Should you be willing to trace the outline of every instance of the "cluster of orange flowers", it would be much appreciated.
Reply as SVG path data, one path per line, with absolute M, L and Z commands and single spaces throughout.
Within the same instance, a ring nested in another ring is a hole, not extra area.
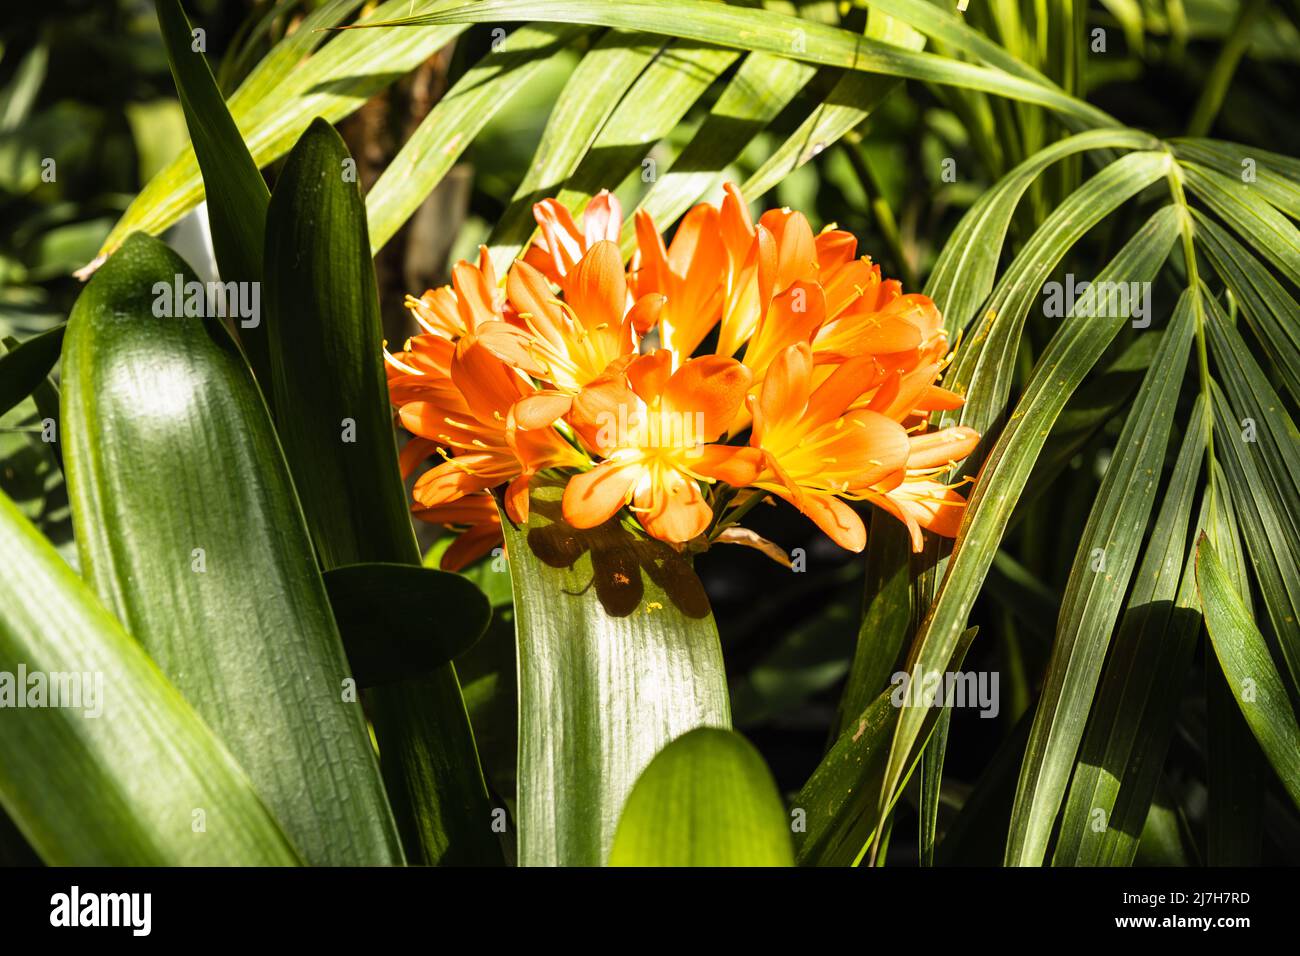
M 961 406 L 961 397 L 935 384 L 951 356 L 940 316 L 931 299 L 903 291 L 857 250 L 853 235 L 830 227 L 816 236 L 802 213 L 770 209 L 755 224 L 737 188 L 728 184 L 722 205 L 698 204 L 683 218 L 669 246 L 646 213 L 636 214 L 637 252 L 626 270 L 618 243 L 622 218 L 619 201 L 605 191 L 590 201 L 578 222 L 554 199 L 534 206 L 541 235 L 500 284 L 487 255 L 455 265 L 452 284 L 406 302 L 423 331 L 386 359 L 391 400 L 413 438 L 401 452 L 404 477 L 434 453 L 444 459 L 419 477 L 413 489 L 418 518 L 465 529 L 443 556 L 444 568 L 458 569 L 493 548 L 502 538 L 492 489 L 504 485 L 504 508 L 513 522 L 528 519 L 528 480 L 543 469 L 572 469 L 562 500 L 563 517 L 576 528 L 596 527 L 626 508 L 648 535 L 679 546 L 701 539 L 745 540 L 734 524 L 752 504 L 771 495 L 788 501 L 843 547 L 859 552 L 866 542 L 865 526 L 848 501 L 870 501 L 908 524 L 914 549 L 922 549 L 922 529 L 953 537 L 965 500 L 938 476 L 974 448 L 979 435 L 962 426 L 928 432 L 929 413 Z

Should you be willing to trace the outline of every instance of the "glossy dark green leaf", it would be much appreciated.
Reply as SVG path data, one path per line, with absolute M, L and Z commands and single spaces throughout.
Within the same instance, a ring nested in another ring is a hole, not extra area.
M 326 121 L 315 121 L 292 150 L 273 194 L 267 218 L 266 310 L 272 361 L 272 393 L 285 449 L 322 567 L 330 569 L 347 564 L 390 562 L 417 566 L 421 563 L 397 466 L 396 446 L 383 367 L 378 298 L 363 204 L 343 141 Z M 385 776 L 410 855 L 429 864 L 500 862 L 500 850 L 493 833 L 486 789 L 453 665 L 447 665 L 425 679 L 375 688 L 369 702 Z
M 37 390 L 57 363 L 60 355 L 65 327 L 61 325 L 8 350 L 0 356 L 0 416 L 10 410 Z
M 673 740 L 652 759 L 628 795 L 610 853 L 610 866 L 793 866 L 790 824 L 770 771 L 755 747 L 734 731 L 702 726 Z
M 193 146 L 202 173 L 213 247 L 223 282 L 256 283 L 262 280 L 262 255 L 264 227 L 269 191 L 229 112 L 201 48 L 196 50 L 190 24 L 177 0 L 156 0 L 157 13 L 166 51 Z M 238 320 L 238 336 L 259 382 L 265 388 L 269 371 L 269 355 L 265 329 L 256 315 Z
M 325 584 L 354 677 L 363 688 L 426 676 L 470 648 L 486 629 L 492 611 L 483 593 L 461 575 L 402 564 L 374 563 L 340 566 L 324 573 Z
M 704 589 L 691 567 L 665 543 L 634 536 L 615 520 L 585 532 L 573 528 L 559 515 L 563 483 L 534 480 L 528 525 L 517 528 L 505 515 L 502 520 L 513 583 L 519 667 L 520 734 L 518 811 L 520 865 L 600 865 L 606 862 L 621 809 L 639 774 L 669 741 L 698 726 L 730 727 L 730 711 L 719 639 Z
M 214 319 L 154 316 L 155 284 L 196 281 L 185 263 L 158 241 L 139 234 L 129 239 L 85 287 L 72 313 L 65 342 L 62 399 L 68 485 L 82 569 L 96 590 L 235 755 L 292 841 L 310 863 L 397 863 L 403 859 L 360 704 L 348 690 L 348 667 L 293 487 L 262 398 L 228 332 Z

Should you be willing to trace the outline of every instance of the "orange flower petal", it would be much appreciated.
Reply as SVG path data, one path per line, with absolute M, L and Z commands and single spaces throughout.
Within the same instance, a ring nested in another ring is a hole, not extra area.
M 980 437 L 975 430 L 965 426 L 953 426 L 929 433 L 912 436 L 910 440 L 910 451 L 907 461 L 907 467 L 913 469 L 925 469 L 943 466 L 952 461 L 959 461 L 971 453 L 978 444 Z
M 664 410 L 681 415 L 699 415 L 702 419 L 702 432 L 698 437 L 705 442 L 715 441 L 730 425 L 741 406 L 751 381 L 750 371 L 730 357 L 710 355 L 688 360 L 669 379 L 662 392 L 662 406 Z
M 669 468 L 660 474 L 660 478 L 643 490 L 638 488 L 634 502 L 638 518 L 644 528 L 655 538 L 672 543 L 681 543 L 691 540 L 706 531 L 713 519 L 713 511 L 704 499 L 696 482 Z
M 567 483 L 562 500 L 562 510 L 565 520 L 577 529 L 594 528 L 610 519 L 624 504 L 643 470 L 640 464 L 624 465 L 606 461 L 590 471 L 572 476 Z
M 756 480 L 763 466 L 764 456 L 759 448 L 710 444 L 699 448 L 697 453 L 689 453 L 686 460 L 691 471 L 726 483 L 735 487 L 745 487 Z

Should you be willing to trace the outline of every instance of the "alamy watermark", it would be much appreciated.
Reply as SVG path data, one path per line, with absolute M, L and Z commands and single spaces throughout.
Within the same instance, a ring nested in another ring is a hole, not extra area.
M 891 677 L 891 684 L 894 688 L 890 702 L 896 707 L 949 707 L 979 709 L 981 718 L 996 718 L 1000 710 L 999 695 L 999 673 L 995 671 L 962 672 L 918 671 L 898 671 Z
M 20 663 L 16 672 L 0 671 L 0 709 L 51 708 L 81 709 L 85 718 L 98 718 L 103 713 L 103 672 L 60 672 L 28 671 L 25 664 Z
M 616 412 L 602 411 L 594 418 L 599 430 L 597 440 L 600 447 L 678 449 L 693 457 L 702 454 L 702 447 L 705 442 L 705 419 L 702 411 L 690 412 L 663 409 L 645 412 L 638 409 L 629 410 L 628 405 L 620 403 Z
M 1134 328 L 1145 329 L 1151 325 L 1151 282 L 1076 281 L 1074 274 L 1066 274 L 1064 283 L 1049 280 L 1043 287 L 1043 315 L 1049 318 L 1063 318 L 1069 315 L 1082 318 L 1130 317 Z
M 152 309 L 154 317 L 238 318 L 241 329 L 257 328 L 260 323 L 260 282 L 228 282 L 212 281 L 205 284 L 194 280 L 186 282 L 182 274 L 176 274 L 171 283 L 160 281 L 152 286 L 154 300 Z

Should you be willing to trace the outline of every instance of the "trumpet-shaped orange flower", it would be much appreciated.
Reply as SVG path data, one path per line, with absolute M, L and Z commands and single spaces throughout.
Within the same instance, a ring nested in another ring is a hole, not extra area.
M 463 528 L 439 559 L 439 567 L 446 571 L 459 571 L 503 545 L 503 537 L 499 513 L 495 500 L 488 493 L 476 493 L 432 507 L 416 505 L 412 514 L 422 521 L 451 528 Z
M 594 197 L 578 219 L 553 199 L 533 207 L 542 235 L 499 283 L 484 250 L 477 264 L 458 263 L 449 286 L 407 301 L 422 331 L 388 359 L 389 391 L 402 423 L 415 436 L 400 453 L 404 476 L 433 454 L 444 459 L 415 481 L 416 517 L 465 531 L 443 560 L 449 568 L 473 559 L 500 540 L 487 491 L 503 485 L 506 513 L 516 522 L 527 517 L 529 478 L 542 469 L 571 469 L 561 505 L 565 519 L 578 528 L 595 527 L 626 508 L 650 536 L 679 545 L 701 538 L 750 544 L 776 555 L 780 550 L 735 524 L 756 496 L 787 500 L 845 549 L 862 550 L 867 532 L 854 504 L 870 502 L 907 524 L 914 550 L 923 547 L 923 531 L 955 536 L 966 502 L 943 476 L 979 442 L 969 427 L 928 430 L 932 412 L 961 407 L 962 397 L 937 384 L 952 356 L 939 311 L 925 295 L 908 294 L 858 250 L 853 235 L 831 227 L 816 234 L 806 217 L 793 210 L 768 210 L 755 221 L 737 188 L 728 184 L 720 206 L 701 203 L 685 215 L 668 245 L 645 210 L 636 213 L 637 253 L 626 271 L 618 244 L 623 210 L 609 192 Z M 659 349 L 650 351 L 642 337 L 656 327 Z M 713 354 L 695 355 L 717 329 Z
M 713 520 L 713 512 L 701 491 L 700 482 L 747 485 L 758 473 L 758 455 L 744 447 L 711 444 L 722 434 L 740 406 L 749 383 L 748 372 L 736 361 L 714 355 L 691 359 L 673 372 L 671 352 L 660 350 L 640 357 L 584 392 L 574 408 L 574 424 L 586 444 L 605 459 L 600 465 L 569 480 L 562 503 L 564 517 L 577 528 L 590 528 L 605 522 L 626 504 L 650 535 L 669 542 L 686 542 L 705 532 Z
M 622 223 L 622 209 L 618 199 L 605 189 L 590 200 L 584 210 L 582 228 L 577 225 L 569 211 L 554 199 L 546 199 L 534 205 L 533 212 L 542 234 L 541 238 L 526 251 L 524 261 L 554 283 L 559 284 L 593 245 L 601 241 L 619 242 Z
M 461 337 L 454 347 L 448 380 L 429 375 L 421 393 L 419 382 L 404 381 L 395 386 L 408 400 L 399 407 L 399 417 L 404 427 L 444 455 L 444 462 L 421 475 L 414 487 L 414 500 L 425 508 L 433 508 L 502 484 L 508 484 L 505 503 L 513 520 L 525 521 L 528 513 L 528 480 L 540 469 L 555 467 L 579 467 L 588 460 L 552 428 L 526 430 L 518 428 L 513 417 L 513 405 L 536 390 L 522 375 L 499 359 L 472 334 Z M 390 378 L 390 393 L 395 389 Z
M 636 354 L 638 316 L 656 313 L 663 297 L 648 294 L 629 308 L 628 286 L 617 244 L 603 239 L 593 243 L 576 263 L 569 263 L 560 283 L 564 298 L 560 299 L 551 289 L 545 276 L 525 262 L 516 264 L 508 276 L 508 293 L 520 326 L 501 321 L 485 324 L 479 331 L 479 341 L 502 359 L 550 387 L 539 390 L 515 407 L 516 420 L 522 428 L 544 428 L 569 412 L 573 396 L 616 364 L 629 362 Z
M 960 426 L 911 438 L 900 423 L 876 410 L 852 407 L 872 380 L 870 359 L 859 359 L 841 364 L 819 385 L 813 388 L 813 358 L 810 346 L 803 343 L 788 347 L 772 364 L 755 406 L 751 445 L 763 451 L 764 470 L 753 484 L 784 498 L 818 524 L 824 532 L 844 548 L 858 552 L 866 545 L 865 525 L 844 500 L 869 500 L 882 506 L 914 528 L 913 547 L 920 550 L 919 528 L 926 527 L 939 533 L 956 533 L 946 512 L 963 503 L 960 496 L 929 478 L 932 469 L 967 455 L 979 438 L 973 430 Z

